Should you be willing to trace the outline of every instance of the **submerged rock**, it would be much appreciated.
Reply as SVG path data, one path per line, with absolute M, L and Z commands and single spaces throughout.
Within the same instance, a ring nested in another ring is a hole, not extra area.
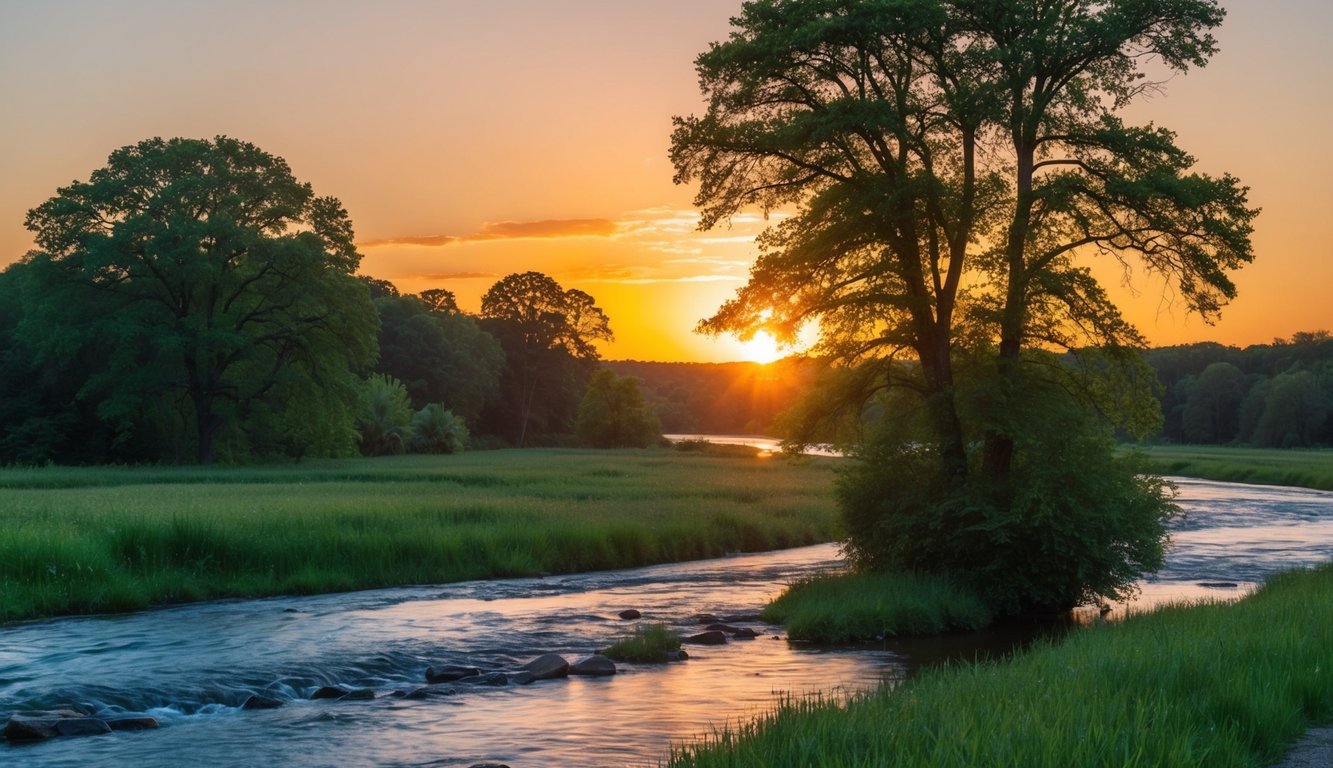
M 753 629 L 737 627 L 726 624 L 717 623 L 708 625 L 705 630 L 712 631 L 720 631 L 730 636 L 735 639 L 753 639 L 759 635 Z
M 397 692 L 391 695 L 401 694 L 401 698 L 412 700 L 450 696 L 457 694 L 457 689 L 446 685 L 426 685 L 414 689 L 405 693 Z
M 241 708 L 245 710 L 274 709 L 283 706 L 284 702 L 278 699 L 258 694 L 254 694 L 246 699 Z
M 535 680 L 546 680 L 567 677 L 570 663 L 558 654 L 549 653 L 538 657 L 524 665 L 523 669 L 532 674 Z
M 475 676 L 461 679 L 457 682 L 484 686 L 504 686 L 510 684 L 510 676 L 503 672 L 491 672 L 484 675 Z
M 481 675 L 478 668 L 456 665 L 445 665 L 438 667 L 428 667 L 425 672 L 426 683 L 445 683 Z
M 145 715 L 137 716 L 125 716 L 109 718 L 105 722 L 112 731 L 138 731 L 155 729 L 161 726 L 156 718 Z
M 338 700 L 373 700 L 376 696 L 376 690 L 368 688 L 361 688 L 359 689 L 353 689 L 349 691 Z
M 615 662 L 599 653 L 580 660 L 570 666 L 568 671 L 568 675 L 591 676 L 611 676 L 617 673 Z
M 58 735 L 56 724 L 60 718 L 48 717 L 27 717 L 13 714 L 7 722 L 3 733 L 5 738 L 11 742 L 25 742 L 40 741 L 52 738 Z
M 667 662 L 675 662 L 687 660 L 689 657 L 688 653 L 682 649 L 673 649 L 666 651 L 665 656 Z
M 528 685 L 537 679 L 531 672 L 525 671 L 508 672 L 509 682 L 518 685 Z
M 323 686 L 314 692 L 311 696 L 311 700 L 335 699 L 339 699 L 345 696 L 349 693 L 348 689 L 337 686 Z
M 619 612 L 619 618 L 626 620 L 632 620 L 642 618 L 642 613 L 636 609 L 628 609 Z
M 690 636 L 682 639 L 682 643 L 696 644 L 701 645 L 719 645 L 726 644 L 727 640 L 726 634 L 720 631 L 712 630 Z

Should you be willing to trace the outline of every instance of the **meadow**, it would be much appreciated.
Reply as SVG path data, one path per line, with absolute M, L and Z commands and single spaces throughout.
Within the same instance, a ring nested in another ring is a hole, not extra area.
M 1234 767 L 1272 765 L 1310 723 L 1333 720 L 1333 583 L 1333 563 L 1313 571 L 1284 572 L 1240 603 L 1174 606 L 1079 631 L 999 663 L 977 663 L 927 669 L 906 682 L 845 700 L 791 699 L 775 713 L 715 733 L 700 742 L 677 747 L 670 763 L 673 768 L 737 766 L 848 768 L 855 766 L 1013 766 L 1062 768 L 1069 765 Z
M 1162 474 L 1231 482 L 1291 486 L 1333 491 L 1333 450 L 1266 449 L 1217 446 L 1172 446 L 1147 446 L 1139 449 L 1147 456 L 1150 468 Z
M 296 465 L 230 468 L 41 468 L 0 470 L 0 621 L 134 610 L 156 605 L 220 598 L 333 592 L 386 586 L 611 569 L 832 541 L 838 534 L 832 487 L 834 461 L 674 451 L 508 450 L 445 456 L 412 456 L 305 462 Z

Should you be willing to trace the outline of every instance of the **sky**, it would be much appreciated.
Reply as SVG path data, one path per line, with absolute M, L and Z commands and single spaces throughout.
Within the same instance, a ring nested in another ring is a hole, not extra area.
M 616 340 L 600 349 L 607 359 L 718 361 L 764 357 L 772 350 L 694 333 L 693 328 L 741 286 L 757 253 L 752 239 L 768 223 L 758 214 L 738 217 L 729 227 L 698 233 L 692 187 L 674 185 L 668 152 L 672 116 L 703 112 L 692 60 L 713 41 L 724 39 L 741 0 L 466 0 L 350 2 L 151 0 L 83 2 L 0 0 L 0 267 L 18 259 L 33 245 L 23 217 L 62 186 L 88 177 L 114 149 L 154 136 L 237 137 L 287 159 L 297 178 L 342 201 L 356 228 L 364 274 L 390 280 L 405 292 L 448 287 L 465 311 L 477 311 L 483 291 L 505 274 L 535 269 L 591 294 L 610 317 Z M 1163 93 L 1135 106 L 1129 118 L 1171 128 L 1209 174 L 1231 173 L 1251 187 L 1251 202 L 1263 208 L 1254 237 L 1256 261 L 1234 276 L 1240 293 L 1215 326 L 1189 315 L 1162 285 L 1140 274 L 1101 271 L 1128 316 L 1155 346 L 1209 340 L 1242 346 L 1333 326 L 1333 50 L 1326 45 L 1333 9 L 1328 0 L 1227 0 L 1228 18 L 1216 33 L 1222 49 L 1207 68 L 1170 79 Z

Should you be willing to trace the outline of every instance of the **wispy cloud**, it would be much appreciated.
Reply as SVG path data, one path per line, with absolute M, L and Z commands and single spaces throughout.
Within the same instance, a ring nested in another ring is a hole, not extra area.
M 458 237 L 447 235 L 427 235 L 425 236 L 409 236 L 365 241 L 357 243 L 358 247 L 367 248 L 386 246 L 398 246 L 403 245 L 414 246 L 437 247 L 448 245 L 459 241 Z
M 445 273 L 435 273 L 418 275 L 422 279 L 437 281 L 459 280 L 482 279 L 495 279 L 499 277 L 499 274 L 489 272 L 449 272 Z
M 534 221 L 509 221 L 485 223 L 477 232 L 462 236 L 445 235 L 405 236 L 359 242 L 358 247 L 369 248 L 385 246 L 404 246 L 441 247 L 466 242 L 531 238 L 596 237 L 610 237 L 618 233 L 622 227 L 617 222 L 607 219 L 550 219 Z

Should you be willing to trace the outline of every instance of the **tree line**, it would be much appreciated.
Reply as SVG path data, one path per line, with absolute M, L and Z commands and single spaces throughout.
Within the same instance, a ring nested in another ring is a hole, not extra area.
M 530 444 L 576 433 L 589 443 L 647 442 L 655 429 L 636 387 L 597 376 L 597 341 L 611 339 L 610 321 L 591 296 L 535 271 L 504 276 L 485 293 L 477 317 L 459 311 L 453 294 L 441 288 L 403 296 L 391 283 L 356 274 L 360 263 L 350 220 L 339 202 L 296 180 L 285 161 L 245 142 L 221 136 L 211 140 L 153 138 L 118 150 L 85 181 L 75 181 L 26 215 L 37 247 L 0 273 L 0 464 L 245 461 L 406 451 L 459 451 L 471 433 L 494 444 Z

